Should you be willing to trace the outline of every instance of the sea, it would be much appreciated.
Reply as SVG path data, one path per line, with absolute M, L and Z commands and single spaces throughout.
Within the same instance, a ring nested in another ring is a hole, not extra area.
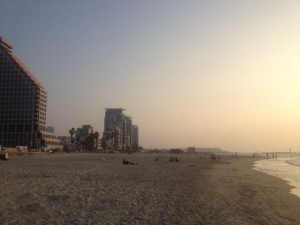
M 300 197 L 300 156 L 286 157 L 287 156 L 283 157 L 272 158 L 256 161 L 254 164 L 253 169 L 275 176 L 282 179 L 286 181 L 292 186 L 291 193 L 299 197 Z

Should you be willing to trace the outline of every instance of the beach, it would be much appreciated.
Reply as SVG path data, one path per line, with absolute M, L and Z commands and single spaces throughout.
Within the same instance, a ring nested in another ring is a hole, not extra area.
M 253 163 L 259 159 L 245 156 L 234 158 L 227 155 L 212 163 L 205 154 L 180 154 L 176 155 L 139 153 L 130 155 L 122 154 L 80 153 L 76 154 L 52 154 L 20 156 L 6 161 L 0 161 L 1 184 L 0 189 L 0 224 L 6 225 L 13 224 L 105 224 L 109 225 L 120 224 L 180 224 L 184 225 L 191 224 L 233 224 L 252 224 L 300 224 L 299 208 L 300 204 L 300 198 L 290 193 L 292 187 L 282 180 L 253 169 Z M 122 165 L 123 158 L 138 165 Z M 168 162 L 171 156 L 177 157 L 180 162 Z
M 300 160 L 298 156 L 290 157 L 285 157 L 272 158 L 256 161 L 254 165 L 254 169 L 261 171 L 270 175 L 278 177 L 286 181 L 292 186 L 291 193 L 296 195 L 296 196 L 300 197 Z

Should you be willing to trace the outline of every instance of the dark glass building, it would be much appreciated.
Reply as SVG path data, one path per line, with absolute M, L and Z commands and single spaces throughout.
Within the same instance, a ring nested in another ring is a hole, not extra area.
M 56 142 L 51 135 L 46 132 L 46 116 L 47 92 L 41 84 L 12 52 L 12 45 L 0 37 L 0 145 L 6 147 L 27 146 L 30 148 L 39 148 L 47 145 L 47 141 L 52 142 Z M 59 142 L 55 143 L 48 143 L 51 144 L 59 144 Z

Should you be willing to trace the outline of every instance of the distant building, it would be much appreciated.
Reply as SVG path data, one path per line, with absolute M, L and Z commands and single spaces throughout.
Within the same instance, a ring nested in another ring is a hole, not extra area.
M 187 153 L 196 153 L 196 148 L 194 147 L 188 147 L 187 149 Z
M 60 141 L 57 137 L 53 132 L 40 132 L 38 135 L 38 140 L 40 140 L 40 146 L 39 146 L 36 148 L 46 147 L 50 149 L 57 149 L 62 150 L 63 147 Z
M 139 130 L 137 125 L 132 125 L 131 138 L 131 144 L 134 151 L 138 151 L 139 147 Z
M 69 142 L 69 146 L 65 144 L 66 148 L 71 148 L 68 150 L 77 150 L 82 151 L 93 150 L 97 149 L 99 145 L 100 146 L 101 142 L 98 146 L 98 144 L 101 139 L 96 135 L 99 134 L 98 131 L 94 132 L 93 126 L 89 125 L 82 125 L 82 127 L 77 128 L 75 131 L 75 138 L 74 136 L 70 144 Z
M 104 130 L 103 135 L 102 142 L 106 142 L 104 145 L 109 148 L 112 148 L 116 150 L 125 150 L 125 145 L 124 147 L 125 139 L 124 141 L 125 133 L 125 125 L 124 127 L 125 120 L 125 116 L 122 111 L 126 109 L 118 108 L 106 108 L 104 122 Z
M 89 136 L 91 133 L 95 132 L 93 130 L 93 127 L 90 125 L 82 125 L 82 134 L 80 134 L 84 137 L 85 137 Z
M 118 108 L 106 108 L 105 116 L 104 121 L 104 131 L 102 141 L 106 142 L 106 145 L 115 149 L 115 150 L 130 151 L 132 147 L 132 119 L 131 117 L 124 114 L 123 111 L 126 109 Z
M 131 139 L 132 123 L 132 118 L 129 116 L 124 116 L 124 122 L 123 139 L 123 145 L 126 151 L 130 150 L 131 146 Z
M 115 127 L 123 128 L 124 118 L 123 110 L 125 110 L 126 109 L 118 108 L 106 108 L 105 116 L 104 121 L 104 130 L 111 130 Z
M 170 148 L 169 153 L 174 154 L 182 154 L 183 152 L 183 150 L 179 149 L 171 149 Z
M 58 139 L 46 132 L 46 116 L 47 92 L 43 86 L 25 66 L 12 52 L 12 45 L 0 37 L 0 145 L 6 147 L 27 146 L 30 148 L 40 148 L 49 144 L 50 143 L 54 146 L 60 146 Z
M 46 132 L 53 133 L 54 133 L 54 127 L 49 126 L 47 127 L 46 128 Z

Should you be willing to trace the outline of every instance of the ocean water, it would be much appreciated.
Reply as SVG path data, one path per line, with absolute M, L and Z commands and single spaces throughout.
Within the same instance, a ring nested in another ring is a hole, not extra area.
M 275 176 L 284 180 L 288 182 L 292 187 L 291 193 L 296 195 L 296 196 L 300 197 L 300 158 L 298 157 L 291 158 L 289 157 L 280 157 L 276 159 L 268 159 L 256 161 L 254 165 L 253 169 Z

